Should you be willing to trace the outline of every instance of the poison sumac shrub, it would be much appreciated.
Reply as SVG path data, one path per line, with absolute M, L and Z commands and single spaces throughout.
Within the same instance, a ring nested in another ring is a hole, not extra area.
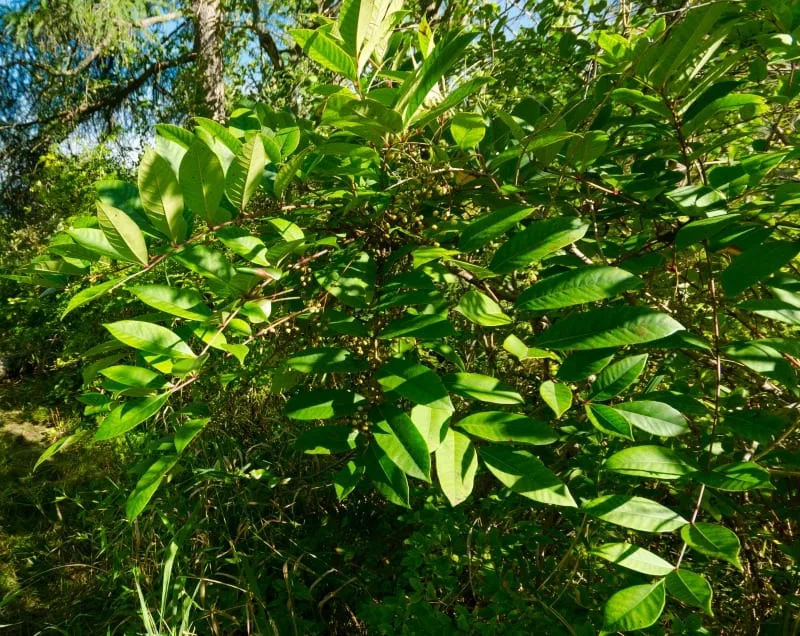
M 623 567 L 602 613 L 602 631 L 645 629 L 660 619 L 667 599 L 712 613 L 707 558 L 741 571 L 740 493 L 774 498 L 770 470 L 789 475 L 798 460 L 794 447 L 799 346 L 792 334 L 800 319 L 797 225 L 797 135 L 792 129 L 798 91 L 791 66 L 800 54 L 789 32 L 798 16 L 756 25 L 741 4 L 716 3 L 690 10 L 668 29 L 663 17 L 628 35 L 596 30 L 595 80 L 558 110 L 545 110 L 526 100 L 508 112 L 494 108 L 485 77 L 462 77 L 459 64 L 476 34 L 397 30 L 407 18 L 397 2 L 346 2 L 337 23 L 291 33 L 307 54 L 339 78 L 319 88 L 318 118 L 309 121 L 253 103 L 235 110 L 226 126 L 198 118 L 193 132 L 169 125 L 157 125 L 156 144 L 142 157 L 137 185 L 120 183 L 101 191 L 96 218 L 66 232 L 57 245 L 54 275 L 91 277 L 93 283 L 72 297 L 69 313 L 107 293 L 135 297 L 130 317 L 103 325 L 113 339 L 95 348 L 85 376 L 87 413 L 100 419 L 95 440 L 110 440 L 150 421 L 153 434 L 166 436 L 127 502 L 127 516 L 136 519 L 205 424 L 226 414 L 209 410 L 197 388 L 202 383 L 256 385 L 269 391 L 277 415 L 299 423 L 296 450 L 331 458 L 332 483 L 340 501 L 359 488 L 375 488 L 388 502 L 409 507 L 411 489 L 443 494 L 451 505 L 493 493 L 487 478 L 529 500 L 535 529 L 569 538 L 538 589 L 588 556 Z

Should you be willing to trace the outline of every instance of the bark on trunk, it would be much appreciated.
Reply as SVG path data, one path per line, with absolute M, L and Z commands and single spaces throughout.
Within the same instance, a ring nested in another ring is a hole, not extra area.
M 194 47 L 197 62 L 197 89 L 196 102 L 199 113 L 219 122 L 224 121 L 225 112 L 224 71 L 222 48 L 223 24 L 223 13 L 220 0 L 192 0 L 192 10 L 195 22 L 195 38 Z

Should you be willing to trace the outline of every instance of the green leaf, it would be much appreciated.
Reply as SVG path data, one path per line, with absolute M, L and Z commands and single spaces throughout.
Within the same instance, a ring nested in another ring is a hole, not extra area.
M 406 475 L 380 448 L 377 444 L 371 444 L 365 456 L 366 475 L 373 481 L 376 489 L 390 502 L 410 509 L 409 496 L 409 488 Z
M 94 441 L 107 440 L 125 433 L 156 414 L 166 402 L 169 397 L 170 393 L 163 393 L 155 396 L 126 401 L 118 406 L 107 415 L 94 435 Z
M 508 353 L 522 361 L 532 359 L 550 359 L 558 362 L 561 359 L 553 352 L 535 348 L 530 348 L 521 340 L 513 334 L 507 336 L 503 343 L 503 347 Z
M 176 450 L 180 455 L 184 451 L 191 442 L 205 427 L 210 422 L 210 418 L 197 418 L 186 421 L 175 433 L 174 440 L 174 445 Z
M 141 160 L 138 173 L 138 184 L 142 205 L 148 218 L 156 229 L 170 239 L 174 243 L 182 242 L 187 238 L 188 227 L 184 217 L 184 204 L 183 195 L 176 175 L 169 161 L 148 147 Z
M 471 373 L 454 373 L 443 378 L 444 384 L 448 390 L 464 397 L 495 404 L 525 404 L 522 396 L 511 387 L 492 377 L 481 374 Z
M 452 410 L 448 409 L 434 409 L 423 405 L 417 404 L 411 409 L 410 418 L 425 440 L 428 448 L 429 452 L 435 452 L 443 440 L 449 424 L 452 414 Z
M 316 281 L 342 303 L 357 308 L 366 308 L 374 297 L 377 269 L 375 261 L 365 252 L 352 253 L 348 252 L 337 252 L 332 256 L 331 261 L 326 267 L 315 272 Z
M 163 376 L 147 368 L 127 365 L 115 365 L 100 370 L 100 374 L 116 383 L 132 387 L 155 388 L 161 388 L 167 383 Z
M 454 34 L 439 42 L 431 53 L 424 61 L 401 85 L 395 108 L 403 116 L 403 120 L 406 124 L 415 117 L 422 107 L 430 91 L 450 70 L 462 57 L 464 50 L 476 36 L 477 32 L 463 32 Z
M 625 449 L 616 453 L 607 459 L 603 466 L 607 470 L 622 474 L 653 479 L 672 480 L 687 476 L 699 470 L 684 460 L 673 450 L 662 446 L 644 445 Z
M 800 252 L 800 244 L 796 241 L 771 241 L 746 250 L 732 261 L 730 265 L 720 274 L 720 280 L 727 295 L 734 296 L 778 271 L 794 259 Z
M 225 247 L 240 256 L 256 264 L 268 267 L 272 264 L 267 256 L 268 251 L 263 241 L 246 230 L 235 226 L 228 226 L 223 228 L 218 229 L 215 234 Z
M 430 482 L 430 473 L 431 463 L 426 441 L 406 413 L 391 405 L 382 405 L 373 408 L 370 413 L 370 418 L 373 424 L 371 430 L 375 441 L 390 459 L 405 473 L 410 476 Z
M 695 473 L 694 478 L 712 488 L 725 491 L 737 492 L 755 489 L 772 489 L 769 472 L 759 465 L 753 462 L 743 462 L 723 465 L 708 472 Z
M 585 350 L 607 348 L 646 343 L 663 338 L 685 328 L 667 314 L 652 311 L 643 307 L 621 306 L 619 307 L 603 308 L 574 314 L 558 322 L 543 333 L 537 340 L 537 345 L 544 348 Z
M 113 289 L 124 280 L 124 277 L 119 277 L 97 285 L 86 288 L 71 297 L 64 311 L 61 316 L 61 320 L 72 311 L 104 295 Z
M 330 454 L 347 452 L 356 448 L 356 441 L 359 435 L 359 430 L 348 426 L 320 426 L 301 433 L 295 443 L 295 449 L 306 454 L 330 455 Z
M 680 228 L 676 235 L 675 242 L 675 248 L 681 250 L 712 237 L 741 216 L 738 214 L 724 214 L 693 221 Z
M 357 82 L 357 72 L 353 57 L 342 48 L 336 40 L 321 29 L 312 30 L 308 29 L 290 29 L 289 32 L 296 41 L 310 58 L 335 73 L 341 74 L 351 81 Z
M 740 363 L 758 373 L 782 383 L 789 387 L 797 387 L 797 379 L 794 369 L 779 351 L 759 341 L 730 343 L 722 348 L 722 352 L 728 357 Z
M 674 570 L 674 566 L 659 556 L 643 548 L 625 542 L 600 545 L 591 551 L 592 555 L 597 556 L 615 564 L 643 574 L 655 576 L 665 576 Z
M 134 521 L 145 508 L 165 476 L 173 466 L 178 462 L 178 455 L 167 455 L 160 458 L 153 463 L 139 480 L 135 487 L 126 500 L 126 515 L 129 521 Z
M 545 422 L 534 420 L 524 415 L 499 411 L 490 411 L 470 414 L 455 424 L 471 435 L 493 442 L 505 442 L 524 443 L 536 445 L 546 445 L 557 441 L 558 437 L 550 426 Z
M 32 472 L 35 472 L 38 468 L 41 465 L 56 454 L 66 449 L 74 443 L 84 437 L 85 437 L 86 430 L 80 430 L 77 432 L 66 435 L 59 438 L 45 449 L 38 458 L 33 467 Z
M 416 314 L 407 314 L 389 323 L 379 336 L 380 339 L 386 339 L 406 337 L 411 337 L 427 339 L 434 339 L 443 338 L 456 334 L 455 329 L 448 319 L 446 313 Z
M 505 314 L 499 304 L 486 295 L 476 290 L 472 290 L 463 295 L 455 310 L 461 313 L 470 321 L 480 326 L 491 327 L 506 325 L 512 322 L 511 318 Z
M 535 208 L 519 205 L 505 207 L 472 221 L 462 230 L 458 245 L 460 252 L 469 252 L 477 249 L 496 238 L 504 234 L 530 215 Z
M 604 607 L 603 633 L 609 633 L 640 630 L 653 625 L 659 618 L 664 610 L 665 602 L 665 589 L 664 580 L 651 584 L 631 586 L 617 592 L 609 599 Z
M 714 616 L 711 608 L 712 594 L 712 589 L 705 577 L 684 569 L 677 569 L 666 576 L 666 588 L 670 595 L 687 605 L 702 608 L 708 616 Z
M 359 404 L 366 400 L 363 396 L 349 391 L 336 389 L 321 389 L 310 391 L 304 391 L 288 400 L 283 410 L 284 415 L 292 419 L 301 420 L 327 419 L 351 414 L 358 410 Z
M 647 354 L 643 354 L 625 358 L 604 369 L 598 376 L 596 381 L 592 384 L 589 399 L 593 401 L 606 401 L 618 395 L 637 381 L 644 369 L 648 358 Z
M 685 418 L 679 411 L 664 403 L 652 401 L 636 401 L 619 404 L 611 408 L 630 424 L 650 434 L 665 437 L 673 437 L 688 432 L 689 428 Z
M 747 94 L 733 93 L 720 98 L 713 101 L 702 109 L 693 117 L 684 122 L 684 131 L 687 136 L 698 130 L 705 122 L 720 114 L 740 109 L 745 106 L 751 106 L 760 107 L 764 105 L 764 97 L 759 95 Z
M 448 428 L 445 436 L 435 453 L 436 473 L 441 487 L 451 506 L 455 506 L 464 501 L 472 492 L 474 485 L 474 480 L 478 465 L 477 455 L 474 447 L 468 437 L 457 431 Z
M 624 495 L 605 495 L 583 503 L 581 507 L 583 512 L 613 524 L 632 529 L 647 532 L 662 533 L 671 532 L 689 523 L 683 517 L 664 506 L 652 500 L 643 497 Z
M 353 122 L 360 126 L 366 126 L 381 135 L 392 133 L 399 133 L 403 128 L 403 123 L 399 114 L 395 111 L 372 99 L 364 99 L 360 100 L 353 100 L 345 104 L 341 110 L 342 119 L 340 125 L 346 128 Z M 348 154 L 352 157 L 356 154 L 351 150 Z M 340 122 L 334 121 L 333 126 Z M 360 151 L 363 147 L 356 146 Z
M 545 256 L 581 239 L 590 225 L 580 219 L 567 217 L 556 217 L 556 218 L 534 221 L 524 230 L 515 235 L 498 249 L 489 265 L 490 269 L 499 274 L 509 273 L 513 271 L 522 269 Z
M 347 497 L 355 488 L 365 471 L 364 466 L 358 464 L 354 461 L 349 461 L 345 466 L 334 475 L 333 482 L 336 495 L 338 500 L 341 501 Z
M 620 268 L 605 266 L 594 266 L 565 272 L 548 277 L 523 292 L 514 305 L 520 309 L 539 310 L 560 308 L 592 302 L 616 296 L 623 292 L 641 287 L 642 281 L 636 276 Z
M 555 414 L 555 418 L 560 418 L 571 407 L 573 398 L 571 389 L 565 384 L 555 382 L 548 380 L 540 384 L 539 393 L 543 400 L 551 409 Z
M 468 98 L 489 82 L 492 82 L 491 78 L 485 77 L 478 77 L 465 81 L 456 88 L 448 93 L 446 97 L 439 103 L 429 110 L 418 110 L 417 115 L 410 118 L 407 125 L 422 128 L 423 128 L 451 109 L 462 106 Z
M 120 255 L 121 260 L 139 263 L 146 266 L 148 262 L 147 248 L 143 234 L 136 223 L 123 211 L 98 201 L 97 206 L 97 216 L 100 227 L 112 249 Z
M 744 571 L 739 557 L 741 546 L 738 536 L 726 527 L 715 524 L 699 522 L 681 528 L 681 537 L 688 546 L 704 555 L 724 560 L 735 566 L 740 571 Z
M 634 440 L 633 429 L 629 421 L 627 420 L 613 408 L 608 406 L 592 404 L 588 404 L 585 406 L 587 417 L 592 425 L 600 431 L 611 435 L 620 436 L 630 440 Z
M 202 218 L 209 226 L 215 226 L 231 219 L 229 213 L 220 205 L 225 188 L 225 179 L 222 166 L 216 154 L 201 140 L 197 138 L 188 149 L 182 159 L 179 172 L 179 183 L 183 190 L 184 199 L 190 210 Z
M 347 51 L 357 58 L 357 74 L 361 74 L 370 57 L 375 53 L 379 60 L 383 57 L 383 48 L 395 25 L 397 18 L 395 14 L 402 9 L 402 0 L 343 0 L 339 14 L 339 30 Z
M 179 173 L 180 163 L 187 149 L 189 148 L 196 138 L 191 132 L 180 127 L 168 124 L 156 124 L 155 147 L 156 152 L 169 162 L 175 174 Z
M 599 373 L 610 363 L 614 356 L 615 349 L 597 349 L 595 350 L 583 350 L 577 351 L 569 355 L 561 364 L 557 373 L 558 378 L 566 381 L 573 382 L 579 381 Z
M 495 477 L 504 485 L 513 491 L 525 497 L 545 504 L 572 507 L 577 506 L 566 485 L 537 458 L 526 451 L 518 450 L 503 446 L 488 446 L 480 448 L 480 457 Z
M 204 244 L 195 244 L 185 248 L 169 257 L 191 271 L 210 279 L 218 281 L 223 284 L 227 284 L 235 276 L 235 269 L 222 252 L 211 248 Z
M 144 303 L 165 313 L 190 320 L 203 322 L 212 316 L 212 312 L 205 304 L 202 296 L 194 290 L 188 289 L 181 289 L 165 285 L 153 285 L 134 286 L 129 290 Z
M 162 355 L 171 358 L 192 358 L 196 357 L 190 348 L 179 336 L 169 329 L 162 326 L 147 322 L 135 320 L 124 320 L 104 325 L 114 338 L 133 348 L 158 355 Z
M 423 405 L 433 409 L 438 409 L 452 412 L 454 409 L 447 390 L 441 378 L 433 371 L 427 367 L 410 361 L 398 358 L 393 358 L 378 370 L 375 377 L 388 397 L 401 396 L 417 404 Z
M 286 360 L 287 366 L 303 373 L 338 373 L 359 372 L 367 369 L 367 363 L 362 359 L 353 357 L 353 353 L 343 348 L 321 347 L 307 349 L 299 352 Z
M 484 138 L 486 131 L 486 127 L 483 117 L 476 113 L 458 113 L 450 120 L 450 131 L 457 145 L 463 150 L 467 150 L 476 146 Z
M 81 247 L 92 252 L 112 259 L 140 263 L 135 259 L 128 259 L 115 249 L 106 237 L 102 230 L 93 228 L 73 228 L 67 230 L 67 234 Z
M 290 183 L 294 180 L 304 161 L 310 149 L 306 148 L 289 159 L 280 169 L 275 177 L 273 185 L 273 191 L 277 199 L 282 199 L 284 194 Z
M 612 91 L 611 96 L 613 101 L 630 106 L 635 106 L 654 114 L 664 119 L 668 119 L 671 115 L 668 107 L 661 98 L 653 95 L 646 95 L 638 90 L 627 88 L 618 88 Z
M 244 144 L 240 153 L 236 155 L 228 170 L 225 181 L 225 192 L 230 202 L 240 211 L 244 210 L 252 196 L 261 184 L 266 160 L 265 150 L 260 135 L 255 135 Z

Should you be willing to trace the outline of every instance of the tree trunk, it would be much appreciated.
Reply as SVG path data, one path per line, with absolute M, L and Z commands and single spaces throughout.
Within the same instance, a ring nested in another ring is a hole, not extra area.
M 194 45 L 197 65 L 196 104 L 199 114 L 220 122 L 225 119 L 224 68 L 222 50 L 223 13 L 220 0 L 192 0 L 192 10 L 195 22 L 195 40 Z

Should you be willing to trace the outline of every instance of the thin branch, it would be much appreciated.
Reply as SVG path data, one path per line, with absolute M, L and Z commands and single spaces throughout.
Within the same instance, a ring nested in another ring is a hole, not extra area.
M 82 123 L 91 118 L 94 114 L 107 108 L 119 105 L 129 96 L 137 91 L 151 78 L 164 70 L 185 64 L 195 59 L 195 52 L 189 52 L 173 60 L 158 61 L 149 66 L 138 76 L 126 84 L 120 86 L 95 102 L 84 103 L 75 108 L 62 111 L 42 118 L 0 126 L 0 130 L 7 129 L 16 129 L 27 128 L 39 125 L 48 124 L 59 120 L 69 122 Z

